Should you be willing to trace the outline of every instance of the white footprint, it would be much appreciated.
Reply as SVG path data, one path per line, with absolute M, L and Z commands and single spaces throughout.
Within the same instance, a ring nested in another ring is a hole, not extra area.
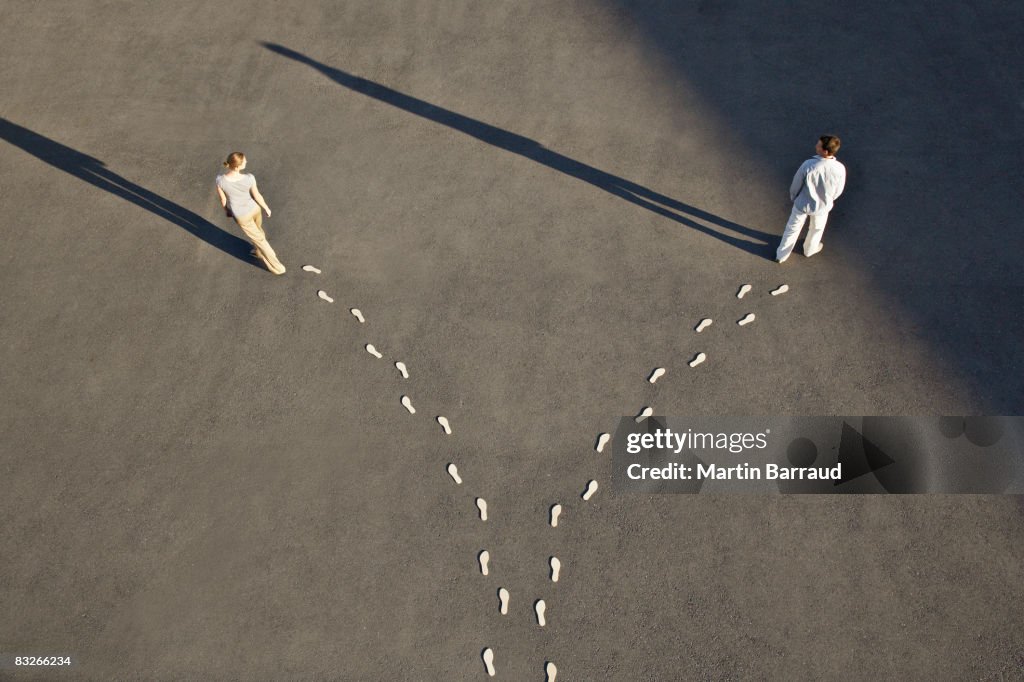
M 699 333 L 711 325 L 714 321 L 710 318 L 703 318 L 694 330 Z
M 546 678 L 546 682 L 555 682 L 557 675 L 558 671 L 556 665 L 552 662 L 548 661 L 545 666 Z
M 494 660 L 494 654 L 491 648 L 487 647 L 482 653 L 482 658 L 488 675 L 493 677 L 496 673 L 495 668 L 493 664 Z
M 665 368 L 659 367 L 654 369 L 648 380 L 652 385 L 662 376 L 666 373 Z
M 551 582 L 558 582 L 561 567 L 561 563 L 557 557 L 552 556 L 550 559 L 551 577 Z
M 749 313 L 741 319 L 737 321 L 737 325 L 743 326 L 748 324 L 754 321 L 756 317 L 754 313 Z
M 535 609 L 538 625 L 542 627 L 546 625 L 546 621 L 545 617 L 546 607 L 545 601 L 543 599 L 539 599 L 535 604 Z
M 476 505 L 479 509 L 480 519 L 483 521 L 487 521 L 487 502 L 482 498 L 478 497 L 476 500 Z
M 447 467 L 447 471 L 456 484 L 461 485 L 463 481 L 462 480 L 459 474 L 457 466 L 453 463 L 449 463 Z
M 333 303 L 334 299 L 328 295 L 324 290 L 318 290 L 317 294 L 319 298 L 329 303 Z
M 558 520 L 560 515 L 562 511 L 562 507 L 560 504 L 556 504 L 551 507 L 550 512 L 550 525 L 554 528 L 558 526 Z
M 635 417 L 635 421 L 638 423 L 642 422 L 645 419 L 653 415 L 653 409 L 648 406 L 643 408 L 641 412 Z
M 302 266 L 302 271 L 311 272 L 317 274 L 321 274 L 321 270 L 316 267 L 312 265 L 306 265 Z
M 706 353 L 700 352 L 695 356 L 693 360 L 688 363 L 691 368 L 696 366 L 702 363 L 706 360 Z
M 598 439 L 595 449 L 598 453 L 602 453 L 605 446 L 611 438 L 609 433 L 601 433 L 598 438 Z
M 409 374 L 406 365 L 401 361 L 395 362 L 395 366 L 406 380 L 409 378 Z
M 488 550 L 483 550 L 479 553 L 478 557 L 480 568 L 482 575 L 487 576 L 489 573 L 489 569 L 488 565 L 490 557 Z
M 742 299 L 745 295 L 752 290 L 752 286 L 749 284 L 743 284 L 740 288 L 736 296 L 738 299 Z
M 372 355 L 379 359 L 383 358 L 383 355 L 377 351 L 373 344 L 366 344 L 365 349 Z
M 783 284 L 776 289 L 771 291 L 770 294 L 773 296 L 777 296 L 786 293 L 789 289 L 788 284 Z
M 596 480 L 591 480 L 588 484 L 586 489 L 582 496 L 583 501 L 588 501 L 598 489 L 598 484 Z
M 361 323 L 365 323 L 365 319 L 362 314 L 360 310 L 356 308 L 351 308 L 350 313 Z
M 508 590 L 503 587 L 498 590 L 499 602 L 499 610 L 502 615 L 507 615 L 508 611 L 510 596 Z
M 443 416 L 437 416 L 437 421 L 442 427 L 444 431 L 447 435 L 452 435 L 452 430 L 449 423 L 447 418 Z
M 415 414 L 416 411 L 411 402 L 410 397 L 403 395 L 401 399 L 402 405 L 408 410 L 410 414 Z

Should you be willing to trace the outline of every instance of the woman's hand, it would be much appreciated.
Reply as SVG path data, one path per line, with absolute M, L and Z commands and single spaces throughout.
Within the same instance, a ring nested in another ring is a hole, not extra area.
M 271 217 L 271 209 L 268 207 L 265 208 L 266 214 L 267 218 Z

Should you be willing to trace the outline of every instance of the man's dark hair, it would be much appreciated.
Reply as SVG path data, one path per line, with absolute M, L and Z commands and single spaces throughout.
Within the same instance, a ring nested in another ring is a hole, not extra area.
M 839 137 L 832 135 L 824 135 L 819 138 L 822 148 L 830 155 L 835 155 L 840 148 L 841 142 Z

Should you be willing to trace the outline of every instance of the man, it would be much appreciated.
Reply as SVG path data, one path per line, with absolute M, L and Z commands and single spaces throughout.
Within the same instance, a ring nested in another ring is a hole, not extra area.
M 795 246 L 806 219 L 810 216 L 810 223 L 803 247 L 805 257 L 811 257 L 822 250 L 821 240 L 829 212 L 833 206 L 834 200 L 842 194 L 845 186 L 846 168 L 834 157 L 841 144 L 839 137 L 831 135 L 820 136 L 816 146 L 816 156 L 804 162 L 797 171 L 791 184 L 790 195 L 794 205 L 776 254 L 776 262 L 783 263 L 788 259 Z

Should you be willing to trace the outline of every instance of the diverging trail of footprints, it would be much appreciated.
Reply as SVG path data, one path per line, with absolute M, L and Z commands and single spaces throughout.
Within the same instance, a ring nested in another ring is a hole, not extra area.
M 487 676 L 496 676 L 498 670 L 494 648 L 488 644 L 479 653 Z M 537 627 L 547 626 L 548 605 L 545 597 L 536 597 L 531 600 Z M 505 586 L 499 586 L 496 592 L 498 599 L 497 612 L 499 616 L 508 615 L 514 597 Z M 481 548 L 475 557 L 482 577 L 491 577 L 491 554 L 486 548 Z M 549 506 L 545 524 L 557 530 L 563 509 L 562 503 L 555 501 Z M 706 363 L 713 364 L 714 360 L 696 343 L 697 350 L 687 364 L 692 370 Z M 562 568 L 562 561 L 556 556 L 549 556 L 548 561 L 550 583 L 558 583 Z M 714 319 L 709 317 L 698 321 L 693 330 L 697 340 L 703 340 L 708 329 L 715 325 Z M 597 478 L 592 478 L 585 485 L 579 497 L 584 502 L 589 501 L 599 489 Z M 463 486 L 464 482 L 455 462 L 447 462 L 446 472 L 456 486 Z M 488 503 L 483 497 L 475 497 L 474 502 L 481 522 L 488 521 Z M 745 327 L 757 321 L 756 313 L 751 310 L 731 322 L 739 327 Z M 668 374 L 668 369 L 660 366 L 653 369 L 645 380 L 652 385 Z M 602 432 L 598 436 L 593 448 L 601 454 L 612 438 L 609 432 Z M 556 664 L 548 659 L 544 666 L 546 682 L 555 682 L 558 672 Z M 435 419 L 446 436 L 454 432 L 449 421 L 444 415 L 437 415 Z M 399 403 L 412 415 L 418 413 L 410 396 L 402 394 Z M 742 284 L 734 296 L 741 301 L 754 290 L 752 284 Z M 650 405 L 643 407 L 634 419 L 638 424 L 655 413 Z M 410 375 L 406 364 L 400 360 L 393 363 L 402 379 L 408 379 Z M 364 345 L 366 352 L 379 360 L 384 357 L 371 342 Z M 788 284 L 782 284 L 767 293 L 773 298 L 789 291 Z M 350 308 L 349 313 L 362 325 L 366 320 L 359 308 Z M 333 305 L 334 299 L 321 288 L 317 293 L 318 299 Z M 301 270 L 318 275 L 323 272 L 313 265 L 304 265 Z

